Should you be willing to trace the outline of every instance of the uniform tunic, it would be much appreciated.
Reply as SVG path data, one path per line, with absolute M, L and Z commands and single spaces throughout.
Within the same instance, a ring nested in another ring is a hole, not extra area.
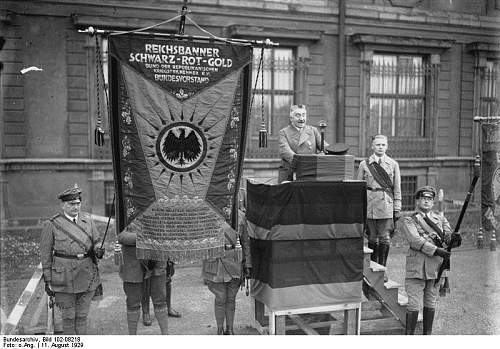
M 144 265 L 145 261 L 138 260 L 136 256 L 136 233 L 125 230 L 118 235 L 118 241 L 122 244 L 123 264 L 120 265 L 119 274 L 123 282 L 142 283 L 146 276 L 146 270 Z M 155 276 L 159 276 L 166 273 L 166 261 L 156 261 L 152 271 L 150 272 Z
M 406 278 L 415 278 L 425 280 L 436 279 L 443 257 L 435 256 L 434 254 L 437 247 L 430 236 L 423 231 L 425 230 L 410 217 L 403 217 L 401 225 L 401 231 L 409 243 L 409 247 L 406 258 Z M 449 244 L 452 232 L 448 220 L 436 213 L 431 211 L 428 216 L 444 233 L 444 243 Z M 423 212 L 418 213 L 422 218 Z
M 202 276 L 205 280 L 218 283 L 231 281 L 233 279 L 237 279 L 241 278 L 241 258 L 245 258 L 245 267 L 251 267 L 250 248 L 249 238 L 246 229 L 246 224 L 243 218 L 240 221 L 240 240 L 242 247 L 242 251 L 238 251 L 236 248 L 225 250 L 222 257 L 204 260 L 202 270 Z M 226 241 L 225 242 L 227 246 L 235 245 L 237 238 L 237 233 L 229 227 L 225 228 Z M 240 257 L 239 252 L 244 255 Z
M 393 218 L 393 211 L 401 211 L 402 202 L 401 191 L 401 179 L 399 166 L 397 162 L 385 154 L 382 158 L 381 165 L 390 177 L 393 184 L 393 197 L 384 191 L 367 190 L 367 219 L 386 219 Z M 381 185 L 376 181 L 369 170 L 365 159 L 360 163 L 357 175 L 357 180 L 365 180 L 367 183 L 367 187 L 373 189 L 380 189 Z M 373 154 L 368 158 L 369 164 L 376 161 L 377 157 Z
M 71 259 L 60 257 L 53 255 L 54 252 L 74 256 L 87 253 L 93 249 L 98 248 L 100 243 L 100 237 L 90 214 L 80 211 L 77 223 L 72 222 L 63 214 L 57 214 L 45 223 L 42 232 L 40 248 L 43 273 L 45 281 L 50 283 L 51 288 L 55 292 L 72 293 L 78 293 L 92 291 L 100 284 L 99 272 L 97 266 L 90 257 L 79 259 Z M 68 236 L 63 230 L 64 230 L 75 236 L 84 243 L 85 247 Z

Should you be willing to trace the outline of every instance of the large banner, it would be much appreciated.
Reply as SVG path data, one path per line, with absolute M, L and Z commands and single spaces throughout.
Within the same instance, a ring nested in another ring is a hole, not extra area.
M 220 255 L 223 250 L 224 240 L 221 224 L 225 221 L 234 227 L 237 223 L 237 193 L 241 174 L 248 115 L 249 80 L 252 46 L 158 38 L 139 35 L 118 35 L 109 37 L 112 122 L 113 160 L 117 193 L 118 223 L 119 232 L 128 229 L 137 233 L 137 257 L 141 259 L 194 261 Z
M 361 302 L 363 270 L 363 231 L 366 214 L 366 181 L 333 181 L 298 181 L 277 185 L 253 184 L 247 181 L 247 229 L 251 242 L 251 256 L 254 281 L 251 288 L 252 296 L 273 309 L 282 309 L 292 307 L 307 307 L 352 302 Z
M 482 138 L 482 158 L 481 162 L 482 166 L 481 181 L 481 198 L 482 226 L 485 231 L 490 232 L 494 230 L 498 231 L 500 219 L 500 122 L 496 121 L 486 122 L 481 124 Z

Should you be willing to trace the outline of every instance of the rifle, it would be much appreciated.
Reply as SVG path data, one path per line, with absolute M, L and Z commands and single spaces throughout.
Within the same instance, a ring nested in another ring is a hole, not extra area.
M 472 195 L 476 184 L 480 176 L 480 160 L 479 155 L 477 155 L 474 164 L 474 175 L 468 191 L 457 222 L 454 230 L 453 234 L 459 234 L 460 226 L 464 217 L 465 212 L 467 208 Z M 440 281 L 442 274 L 444 270 L 450 270 L 450 257 L 444 259 L 440 267 L 435 284 L 436 284 Z M 453 242 L 451 240 L 447 247 L 447 251 L 451 253 Z

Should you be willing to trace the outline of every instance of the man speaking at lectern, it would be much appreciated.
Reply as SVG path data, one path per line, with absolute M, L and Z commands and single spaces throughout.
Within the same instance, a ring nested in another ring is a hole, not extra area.
M 319 131 L 314 126 L 306 125 L 307 113 L 305 105 L 300 104 L 290 106 L 290 125 L 280 130 L 279 135 L 279 151 L 281 162 L 279 169 L 278 183 L 285 181 L 293 181 L 293 158 L 294 154 L 315 154 L 321 151 L 321 136 Z M 325 141 L 325 146 L 329 145 Z

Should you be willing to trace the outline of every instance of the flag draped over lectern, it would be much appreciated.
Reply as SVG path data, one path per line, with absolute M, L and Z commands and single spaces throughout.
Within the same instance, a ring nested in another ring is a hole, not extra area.
M 137 233 L 137 257 L 143 259 L 193 261 L 215 256 L 222 252 L 224 241 L 221 224 L 224 220 L 236 227 L 236 197 L 241 175 L 247 119 L 251 54 L 251 46 L 221 43 L 181 40 L 140 35 L 117 35 L 109 37 L 112 126 L 113 160 L 117 198 L 118 230 L 131 229 Z
M 363 274 L 363 229 L 366 213 L 366 185 L 365 181 L 339 182 L 328 182 L 310 181 L 308 182 L 293 182 L 277 185 L 253 184 L 247 181 L 247 228 L 251 241 L 252 264 L 255 281 L 252 285 L 251 292 L 254 297 L 273 309 L 296 307 L 306 307 L 348 302 L 361 302 L 361 285 Z

